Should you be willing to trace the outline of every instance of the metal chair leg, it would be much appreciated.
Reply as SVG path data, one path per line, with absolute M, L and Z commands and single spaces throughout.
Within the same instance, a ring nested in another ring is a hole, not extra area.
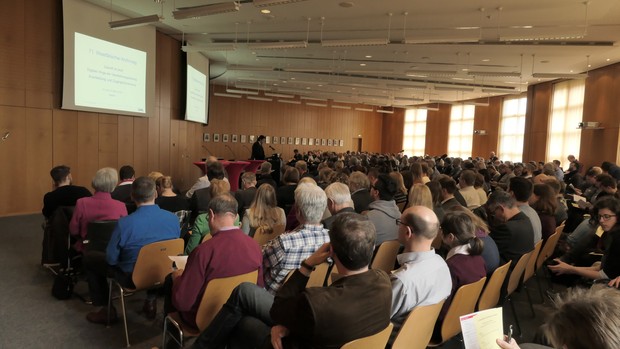
M 533 307 L 533 305 L 529 290 L 525 284 L 523 286 L 526 292 L 526 293 L 530 307 L 531 312 L 533 317 L 535 318 L 536 316 Z
M 108 279 L 109 291 L 108 303 L 107 312 L 107 322 L 106 327 L 109 328 L 110 326 L 110 322 L 111 318 L 110 318 L 112 303 L 112 295 L 113 281 L 110 279 Z
M 124 299 L 124 291 L 121 285 L 119 284 L 120 297 L 122 314 L 123 316 L 124 328 L 126 341 L 127 347 L 130 347 L 130 343 L 129 340 L 127 322 L 126 315 L 126 311 Z
M 174 319 L 169 316 L 165 316 L 167 317 L 164 320 L 164 331 L 162 341 L 162 349 L 166 349 L 166 340 L 168 336 L 169 331 L 168 330 L 168 324 L 170 324 L 177 329 L 177 330 L 179 334 L 179 340 L 173 336 L 169 336 L 180 346 L 178 347 L 183 348 L 184 344 L 184 336 L 183 331 L 180 324 L 174 320 Z
M 519 335 L 520 337 L 522 334 L 521 329 L 517 313 L 513 302 L 511 297 L 508 297 L 508 300 L 511 306 L 511 307 L 515 321 Z

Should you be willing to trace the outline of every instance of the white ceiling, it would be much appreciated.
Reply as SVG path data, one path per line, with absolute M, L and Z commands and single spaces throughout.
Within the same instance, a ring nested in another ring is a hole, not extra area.
M 249 0 L 241 1 L 240 11 L 175 21 L 172 10 L 217 3 L 222 1 L 202 0 L 84 0 L 129 17 L 159 14 L 164 18 L 156 26 L 162 31 L 192 46 L 211 45 L 218 43 L 235 44 L 235 51 L 201 51 L 212 61 L 211 82 L 237 89 L 256 89 L 321 98 L 378 105 L 397 106 L 427 103 L 435 100 L 454 101 L 525 91 L 528 85 L 549 80 L 533 77 L 532 73 L 580 73 L 620 61 L 620 48 L 616 44 L 620 39 L 620 0 L 521 0 L 489 1 L 437 0 L 433 1 L 391 0 L 310 0 L 258 8 Z M 350 40 L 355 39 L 389 39 L 389 44 L 351 47 L 324 47 L 325 40 Z M 307 41 L 307 47 L 290 49 L 251 49 L 250 44 L 260 42 Z M 512 73 L 507 76 L 482 76 L 473 72 Z M 515 38 L 544 38 L 537 41 L 516 41 Z M 503 94 L 489 89 L 507 89 Z M 112 15 L 113 20 L 122 19 L 121 15 Z M 262 9 L 270 10 L 271 14 L 261 14 Z M 418 42 L 405 44 L 404 39 Z

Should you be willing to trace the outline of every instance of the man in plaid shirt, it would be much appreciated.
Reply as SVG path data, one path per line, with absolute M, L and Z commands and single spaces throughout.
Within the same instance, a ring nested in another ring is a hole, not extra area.
M 308 257 L 329 240 L 328 230 L 320 223 L 327 204 L 327 197 L 323 190 L 315 184 L 307 183 L 302 183 L 295 189 L 295 202 L 298 209 L 297 215 L 300 225 L 297 229 L 281 235 L 267 243 L 262 250 L 265 288 L 274 295 L 283 283 L 290 271 L 298 268 L 302 261 Z

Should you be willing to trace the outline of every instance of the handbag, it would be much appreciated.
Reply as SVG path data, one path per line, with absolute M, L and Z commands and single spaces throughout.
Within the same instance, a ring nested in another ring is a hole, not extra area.
M 73 292 L 74 287 L 75 283 L 75 275 L 72 269 L 68 268 L 67 269 L 59 272 L 54 279 L 52 290 L 52 295 L 56 298 L 60 300 L 65 300 L 70 298 Z

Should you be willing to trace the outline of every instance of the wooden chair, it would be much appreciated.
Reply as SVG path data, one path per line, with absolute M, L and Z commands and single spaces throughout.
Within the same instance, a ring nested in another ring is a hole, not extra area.
M 366 337 L 354 340 L 344 344 L 340 349 L 384 349 L 388 341 L 393 328 L 393 324 L 389 323 L 387 327 L 379 333 Z
M 306 287 L 322 287 L 326 285 L 329 281 L 328 277 L 332 277 L 331 274 L 328 276 L 328 272 L 330 269 L 330 264 L 326 262 L 319 265 L 315 266 L 315 270 L 311 273 L 307 283 Z M 290 270 L 285 279 L 285 284 L 295 271 L 297 269 L 292 269 L 294 270 Z
M 445 300 L 432 305 L 418 306 L 413 309 L 407 317 L 397 335 L 392 345 L 392 349 L 425 349 L 430 341 L 433 333 L 434 327 Z
M 535 275 L 536 267 L 536 263 L 538 256 L 540 253 L 543 242 L 543 240 L 539 240 L 535 245 L 535 247 L 529 259 L 524 272 L 523 279 L 523 288 L 525 289 L 526 293 L 530 306 L 531 311 L 534 318 L 535 314 L 530 294 L 526 283 Z
M 406 202 L 400 202 L 402 203 L 398 203 L 397 206 L 400 212 L 402 212 L 405 208 L 405 206 Z
M 383 242 L 378 248 L 377 252 L 371 264 L 371 269 L 379 269 L 384 271 L 389 274 L 393 270 L 396 261 L 396 257 L 400 248 L 400 243 L 396 240 L 392 240 Z
M 478 302 L 477 310 L 479 311 L 489 309 L 495 307 L 499 302 L 502 287 L 509 270 L 510 265 L 512 261 L 508 261 L 508 262 L 501 266 L 496 269 L 491 276 L 482 293 Z
M 431 340 L 428 346 L 431 347 L 436 347 L 444 343 L 461 332 L 460 321 L 459 317 L 474 312 L 474 311 L 483 287 L 486 281 L 486 277 L 482 277 L 479 281 L 462 286 L 459 288 L 454 296 L 441 326 L 441 339 L 438 341 Z
M 536 264 L 535 271 L 540 270 L 546 260 L 553 256 L 555 250 L 557 246 L 559 239 L 563 233 L 564 223 L 556 228 L 555 233 L 550 236 L 544 244 L 536 260 Z M 536 277 L 539 288 L 540 295 L 544 302 L 545 298 L 543 294 L 542 286 L 539 278 Z M 544 274 L 545 270 L 546 269 L 542 269 Z
M 109 315 L 111 311 L 112 301 L 112 292 L 114 287 L 118 288 L 120 295 L 120 299 L 127 347 L 130 346 L 127 323 L 124 296 L 125 292 L 135 292 L 163 285 L 165 278 L 172 270 L 172 262 L 168 257 L 183 254 L 184 242 L 182 238 L 161 241 L 148 244 L 142 247 L 139 252 L 132 275 L 132 280 L 135 288 L 131 289 L 123 287 L 119 282 L 112 278 L 109 279 L 108 327 L 110 322 Z
M 212 279 L 207 285 L 203 294 L 196 316 L 196 323 L 198 327 L 198 331 L 192 328 L 181 320 L 179 313 L 171 313 L 167 315 L 164 321 L 164 327 L 162 343 L 162 348 L 166 348 L 166 341 L 170 332 L 169 325 L 175 327 L 179 334 L 178 342 L 176 337 L 172 333 L 170 337 L 183 348 L 184 337 L 195 337 L 205 330 L 226 302 L 235 288 L 240 284 L 244 282 L 256 283 L 258 276 L 258 269 L 257 270 L 244 274 L 223 278 Z
M 261 246 L 265 244 L 269 241 L 284 233 L 285 229 L 285 225 L 277 225 L 273 227 L 268 227 L 264 226 L 257 228 L 255 232 L 253 237 L 256 242 Z
M 509 302 L 511 306 L 519 334 L 521 334 L 521 330 L 517 314 L 511 297 L 514 292 L 518 287 L 519 285 L 530 257 L 534 251 L 532 251 L 521 256 L 521 257 L 510 274 L 508 284 L 507 284 L 505 300 Z

